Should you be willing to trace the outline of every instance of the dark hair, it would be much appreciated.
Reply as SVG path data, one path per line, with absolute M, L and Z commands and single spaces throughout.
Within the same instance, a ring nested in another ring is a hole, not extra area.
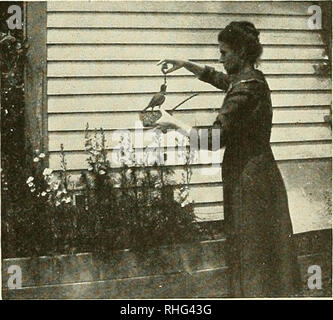
M 239 51 L 241 47 L 245 50 L 246 59 L 252 64 L 257 63 L 262 53 L 263 49 L 261 44 L 259 40 L 259 35 L 260 33 L 251 22 L 245 21 L 233 21 L 228 25 L 219 33 L 218 38 L 218 42 L 224 42 L 230 46 L 232 50 Z

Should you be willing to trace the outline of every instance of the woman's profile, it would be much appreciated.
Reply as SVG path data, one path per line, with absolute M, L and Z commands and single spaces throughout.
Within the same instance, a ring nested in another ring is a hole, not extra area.
M 259 40 L 259 32 L 252 23 L 244 21 L 233 21 L 218 34 L 219 49 L 221 54 L 220 60 L 227 73 L 218 72 L 212 67 L 199 65 L 188 61 L 165 59 L 159 64 L 172 66 L 165 72 L 169 73 L 181 68 L 185 68 L 196 75 L 199 80 L 206 82 L 226 92 L 224 100 L 217 117 L 210 129 L 217 128 L 220 136 L 221 145 L 225 147 L 222 169 L 224 214 L 224 222 L 226 227 L 228 248 L 228 265 L 230 273 L 232 297 L 278 297 L 293 296 L 299 294 L 300 281 L 298 263 L 292 235 L 292 226 L 289 212 L 287 195 L 284 183 L 271 149 L 270 138 L 272 123 L 272 106 L 269 87 L 262 72 L 254 68 L 262 53 L 262 46 Z M 178 120 L 162 109 L 162 117 L 155 123 L 162 128 L 179 128 L 186 136 L 191 136 L 191 131 L 196 129 Z M 210 130 L 209 148 L 214 148 L 211 143 L 213 130 Z

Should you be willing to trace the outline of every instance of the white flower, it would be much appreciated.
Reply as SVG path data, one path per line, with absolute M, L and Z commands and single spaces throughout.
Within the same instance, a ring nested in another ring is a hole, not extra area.
M 37 157 L 36 157 L 32 160 L 37 163 L 38 161 L 39 163 L 39 158 Z
M 103 170 L 99 170 L 99 174 L 102 175 L 104 175 L 106 172 Z
M 40 159 L 45 158 L 45 154 L 44 153 L 40 153 L 42 154 L 39 154 L 39 158 L 42 158 Z
M 28 184 L 28 185 L 30 188 L 34 186 L 34 184 L 35 183 L 31 182 L 29 183 Z
M 57 192 L 56 196 L 59 197 L 61 196 L 62 192 L 63 191 L 57 191 Z
M 88 169 L 88 171 L 93 171 L 93 167 L 89 166 Z
M 188 205 L 189 203 L 190 205 L 190 201 L 186 198 L 181 204 L 181 207 L 184 207 Z
M 35 152 L 37 154 L 41 151 L 38 149 L 36 149 Z
M 44 177 L 45 176 L 48 175 L 51 175 L 53 171 L 53 170 L 49 168 L 45 168 L 43 172 Z
M 67 197 L 62 200 L 65 201 L 65 203 L 70 203 L 71 202 L 71 198 L 69 197 Z
M 33 192 L 37 189 L 33 188 L 29 191 Z
M 62 203 L 61 202 L 57 200 L 55 203 L 56 206 L 58 206 Z
M 41 194 L 43 197 L 47 194 L 44 190 Z
M 31 183 L 34 179 L 34 177 L 30 176 L 27 180 L 26 182 L 27 184 Z
M 46 192 L 50 192 L 51 190 L 52 189 L 48 188 L 47 187 Z
M 54 181 L 53 183 L 52 181 L 51 188 L 54 190 L 58 190 L 58 189 L 60 185 L 60 181 Z

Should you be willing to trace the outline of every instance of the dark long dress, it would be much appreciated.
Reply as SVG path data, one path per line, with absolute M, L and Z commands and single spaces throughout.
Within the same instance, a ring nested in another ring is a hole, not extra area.
M 287 195 L 283 180 L 273 155 L 270 145 L 270 138 L 272 123 L 272 107 L 269 88 L 264 76 L 260 71 L 255 70 L 236 76 L 228 76 L 207 66 L 204 73 L 199 79 L 209 83 L 220 89 L 227 91 L 224 101 L 213 127 L 220 128 L 222 145 L 226 147 L 222 167 L 222 173 L 224 204 L 224 218 L 229 246 L 228 255 L 228 262 L 231 273 L 231 296 L 236 297 L 280 297 L 297 295 L 299 293 L 300 279 L 296 253 L 292 236 L 292 226 L 289 212 Z

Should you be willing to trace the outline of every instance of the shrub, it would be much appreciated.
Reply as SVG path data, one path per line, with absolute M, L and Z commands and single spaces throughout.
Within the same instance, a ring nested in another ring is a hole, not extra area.
M 107 151 L 104 132 L 95 130 L 92 138 L 87 126 L 85 136 L 85 145 L 88 156 L 88 170 L 82 172 L 79 182 L 74 185 L 68 172 L 63 146 L 61 146 L 60 160 L 61 170 L 56 172 L 49 168 L 42 170 L 45 155 L 36 150 L 33 160 L 32 173 L 27 178 L 25 184 L 27 197 L 24 206 L 16 207 L 16 211 L 5 217 L 5 237 L 9 244 L 4 251 L 4 257 L 62 254 L 80 252 L 92 252 L 106 258 L 116 250 L 128 248 L 144 255 L 147 250 L 162 245 L 172 245 L 185 242 L 200 240 L 200 234 L 203 230 L 195 221 L 193 206 L 188 200 L 188 192 L 191 175 L 188 156 L 183 172 L 181 184 L 176 185 L 172 179 L 173 170 L 166 166 L 148 162 L 150 154 L 146 149 L 143 162 L 136 161 L 131 144 L 122 137 L 118 154 L 119 166 L 112 166 L 107 158 Z

